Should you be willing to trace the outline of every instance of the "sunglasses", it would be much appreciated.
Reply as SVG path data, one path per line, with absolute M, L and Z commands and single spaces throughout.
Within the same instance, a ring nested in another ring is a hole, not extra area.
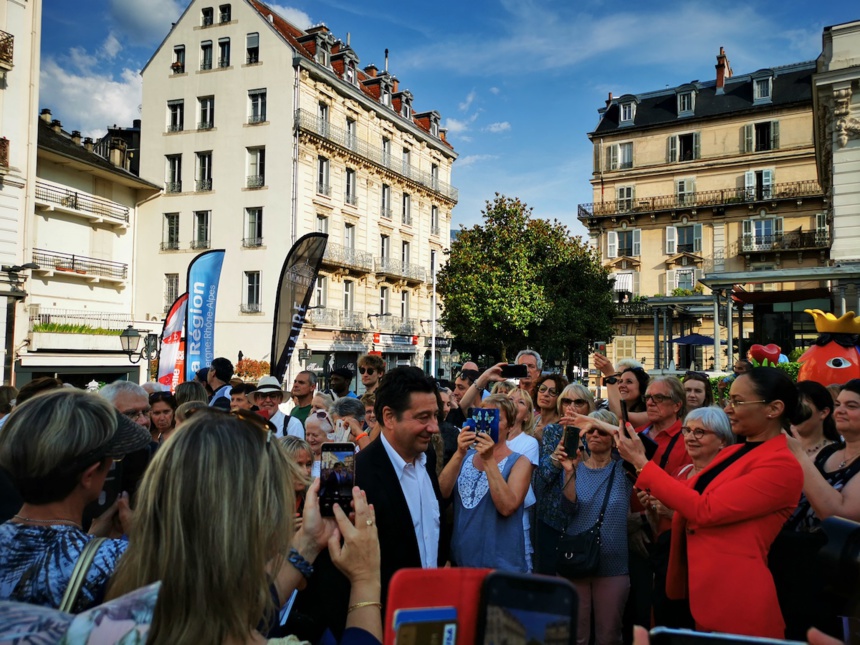
M 367 368 L 363 367 L 359 367 L 358 370 L 360 374 L 365 375 L 363 374 L 373 375 L 375 372 L 375 368 L 369 367 Z
M 538 393 L 547 393 L 551 396 L 558 396 L 558 391 L 554 388 L 545 385 L 541 385 L 538 389 Z
M 566 407 L 570 405 L 579 406 L 579 407 L 587 405 L 587 401 L 583 399 L 576 399 L 562 398 L 561 403 L 562 407 Z
M 584 434 L 587 435 L 593 434 L 597 434 L 602 437 L 610 436 L 608 432 L 602 429 L 596 428 L 590 428 L 585 430 Z
M 255 399 L 261 400 L 265 400 L 269 399 L 273 400 L 284 397 L 282 393 L 277 391 L 270 391 L 262 392 L 258 391 L 254 393 Z
M 671 401 L 673 397 L 659 394 L 646 394 L 643 398 L 646 403 L 652 401 L 656 404 L 661 404 L 667 401 Z

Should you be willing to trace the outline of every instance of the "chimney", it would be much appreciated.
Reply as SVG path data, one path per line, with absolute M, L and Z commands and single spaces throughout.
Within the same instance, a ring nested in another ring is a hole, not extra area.
M 134 119 L 132 128 L 135 129 L 140 130 L 141 126 L 141 119 Z
M 393 81 L 393 93 L 397 93 L 399 90 L 399 82 L 395 77 Z
M 93 152 L 94 145 L 92 137 L 88 137 L 83 140 L 83 145 L 88 152 Z
M 109 145 L 109 160 L 111 164 L 120 168 L 124 167 L 125 147 L 125 142 L 117 138 L 111 138 Z
M 378 68 L 372 63 L 363 69 L 365 73 L 372 78 L 374 78 L 377 76 Z
M 732 77 L 732 70 L 724 49 L 721 45 L 719 55 L 717 56 L 716 73 L 716 94 L 720 95 L 724 94 L 724 90 L 725 80 Z
M 55 133 L 61 133 L 62 131 L 62 125 L 60 120 L 52 120 L 51 122 L 51 126 Z
M 390 51 L 386 48 L 384 53 L 385 57 L 385 67 L 384 65 L 385 72 L 388 72 L 389 52 Z
M 40 113 L 40 117 L 43 121 L 47 123 L 51 123 L 52 118 L 52 114 L 51 110 L 46 108 L 47 109 L 42 109 Z
M 71 133 L 71 139 L 74 144 L 78 146 L 82 145 L 81 144 L 81 132 L 76 130 Z
M 606 101 L 606 107 L 608 108 L 611 104 L 613 100 L 613 96 L 612 92 L 608 92 L 608 97 Z

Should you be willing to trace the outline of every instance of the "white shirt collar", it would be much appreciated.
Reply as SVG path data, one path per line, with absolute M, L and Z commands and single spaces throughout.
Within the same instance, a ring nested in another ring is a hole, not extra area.
M 402 479 L 404 469 L 409 465 L 425 467 L 427 457 L 425 453 L 423 453 L 416 459 L 414 464 L 410 464 L 403 459 L 391 445 L 388 441 L 384 432 L 380 432 L 380 438 L 388 456 L 397 474 L 398 480 Z

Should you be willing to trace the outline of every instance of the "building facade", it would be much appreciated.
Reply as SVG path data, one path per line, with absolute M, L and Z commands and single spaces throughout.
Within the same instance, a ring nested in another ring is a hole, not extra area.
M 733 339 L 740 338 L 740 346 L 763 339 L 780 344 L 787 351 L 815 338 L 814 328 L 802 313 L 804 308 L 828 306 L 829 294 L 817 280 L 783 284 L 750 281 L 714 295 L 699 282 L 706 274 L 826 266 L 831 245 L 830 220 L 817 176 L 812 128 L 812 77 L 816 70 L 813 62 L 760 70 L 751 74 L 734 75 L 724 50 L 717 56 L 716 79 L 642 94 L 608 98 L 596 128 L 588 135 L 594 146 L 593 203 L 579 205 L 578 215 L 614 276 L 618 307 L 615 339 L 608 352 L 613 361 L 634 357 L 650 369 L 670 368 L 723 369 L 731 359 Z M 714 352 L 713 346 L 677 344 L 690 334 L 714 335 L 729 320 L 726 352 Z
M 117 139 L 108 145 L 108 159 L 95 153 L 92 139 L 83 139 L 78 131 L 67 132 L 46 108 L 38 123 L 38 147 L 34 189 L 34 207 L 27 220 L 24 254 L 30 265 L 29 295 L 23 303 L 26 314 L 20 321 L 20 337 L 26 339 L 16 356 L 16 381 L 19 385 L 39 376 L 56 376 L 81 388 L 91 381 L 110 382 L 119 378 L 147 380 L 145 365 L 133 365 L 122 351 L 118 334 L 128 326 L 135 325 L 131 266 L 135 260 L 135 229 L 138 204 L 161 190 L 129 173 L 126 145 Z M 151 321 L 152 331 L 159 327 L 158 321 Z
M 30 272 L 24 265 L 30 260 L 25 257 L 25 240 L 29 215 L 33 208 L 34 188 L 32 180 L 36 171 L 36 150 L 32 144 L 37 138 L 41 18 L 41 3 L 24 0 L 9 0 L 0 5 L 0 295 L 5 297 L 5 315 L 0 315 L 0 333 L 3 339 L 2 383 L 14 382 L 13 363 L 22 339 L 16 335 L 17 320 L 25 314 L 22 303 L 27 294 Z
M 187 264 L 201 249 L 225 248 L 217 315 L 216 354 L 269 360 L 275 296 L 280 270 L 292 242 L 308 232 L 322 231 L 330 235 L 324 262 L 290 372 L 310 368 L 323 377 L 336 367 L 355 367 L 358 355 L 379 350 L 390 364 L 424 365 L 433 297 L 430 259 L 448 245 L 451 211 L 458 197 L 449 181 L 455 157 L 436 112 L 415 112 L 412 94 L 391 74 L 371 65 L 361 69 L 357 54 L 322 25 L 301 31 L 260 2 L 245 0 L 219 5 L 193 0 L 143 71 L 141 176 L 164 185 L 164 194 L 143 207 L 138 248 L 150 284 L 137 290 L 138 308 L 161 315 L 184 289 Z

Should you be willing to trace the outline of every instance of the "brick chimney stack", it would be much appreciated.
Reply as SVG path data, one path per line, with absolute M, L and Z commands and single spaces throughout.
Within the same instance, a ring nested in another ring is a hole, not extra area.
M 612 92 L 608 92 L 608 97 L 606 101 L 606 106 L 608 109 L 614 98 Z
M 371 63 L 371 64 L 365 67 L 364 71 L 369 77 L 374 78 L 377 76 L 378 69 L 375 65 Z
M 722 46 L 721 45 L 719 55 L 717 56 L 716 73 L 716 94 L 721 96 L 724 92 L 725 80 L 732 77 L 732 70 L 728 59 Z
M 82 140 L 82 136 L 80 131 L 75 130 L 71 134 L 71 139 L 74 144 L 80 146 Z

